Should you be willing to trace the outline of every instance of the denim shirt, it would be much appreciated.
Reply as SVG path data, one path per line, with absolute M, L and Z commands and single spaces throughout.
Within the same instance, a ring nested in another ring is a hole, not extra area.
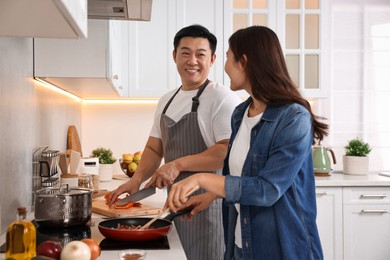
M 232 131 L 227 156 L 225 160 L 223 173 L 226 177 L 225 182 L 226 197 L 223 204 L 223 218 L 226 248 L 225 259 L 230 259 L 233 253 L 235 224 L 237 220 L 237 213 L 234 207 L 234 203 L 240 203 L 240 213 L 243 259 L 290 259 L 323 259 L 322 250 L 316 224 L 316 206 L 315 183 L 311 148 L 313 137 L 311 114 L 302 106 L 297 104 L 274 106 L 268 104 L 261 119 L 251 130 L 250 147 L 244 163 L 241 177 L 230 175 L 228 163 L 231 148 L 239 128 L 246 109 L 251 101 L 251 97 L 236 108 L 232 116 Z

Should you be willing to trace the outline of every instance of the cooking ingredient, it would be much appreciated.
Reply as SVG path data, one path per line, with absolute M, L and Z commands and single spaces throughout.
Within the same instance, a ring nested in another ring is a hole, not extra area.
M 127 209 L 133 207 L 134 204 L 131 202 L 129 202 L 129 203 L 122 206 L 121 206 L 114 204 L 114 208 L 117 209 Z
M 124 162 L 128 164 L 132 162 L 134 157 L 134 155 L 129 153 L 125 154 L 123 154 L 122 157 Z
M 91 251 L 89 247 L 86 243 L 79 241 L 72 241 L 70 242 L 64 246 L 63 250 L 62 250 L 60 259 L 63 260 L 76 260 L 74 259 L 81 260 L 90 260 L 91 258 Z
M 137 163 L 133 162 L 131 162 L 128 166 L 128 170 L 133 173 L 135 172 L 138 166 Z
M 61 252 L 62 250 L 62 246 L 60 242 L 59 242 L 48 240 L 49 241 L 45 241 L 38 245 L 37 250 L 37 255 L 41 256 L 45 256 L 50 257 L 56 259 L 60 259 Z
M 138 151 L 134 153 L 134 156 L 138 156 L 136 155 L 142 156 L 142 151 Z
M 89 238 L 85 238 L 85 239 L 80 240 L 85 243 L 89 246 L 91 253 L 91 260 L 95 260 L 96 259 L 100 256 L 101 252 L 101 249 L 97 242 L 94 240 Z
M 141 155 L 135 155 L 133 161 L 138 165 L 139 162 L 141 158 Z
M 30 259 L 36 255 L 36 228 L 31 222 L 26 220 L 27 211 L 25 207 L 17 208 L 17 212 L 16 221 L 11 223 L 7 230 L 6 237 L 6 259 Z

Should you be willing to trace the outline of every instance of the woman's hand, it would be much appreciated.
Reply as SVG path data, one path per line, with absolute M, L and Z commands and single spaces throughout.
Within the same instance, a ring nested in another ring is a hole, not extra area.
M 185 179 L 174 184 L 172 184 L 171 189 L 168 195 L 167 202 L 167 204 L 169 207 L 173 212 L 177 212 L 177 210 L 183 208 L 185 204 L 188 200 L 188 194 L 196 187 L 201 187 L 199 182 L 198 180 L 199 174 L 195 174 L 191 176 L 190 176 Z
M 187 201 L 181 208 L 178 208 L 178 210 L 182 210 L 189 207 L 194 207 L 190 214 L 190 218 L 195 215 L 202 211 L 210 206 L 210 205 L 214 200 L 219 198 L 218 196 L 210 192 L 205 192 L 205 193 L 198 195 L 191 196 Z

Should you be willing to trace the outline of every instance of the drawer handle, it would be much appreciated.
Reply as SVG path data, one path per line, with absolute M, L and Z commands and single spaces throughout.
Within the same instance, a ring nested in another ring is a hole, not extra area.
M 325 191 L 321 192 L 316 192 L 316 195 L 323 196 L 327 195 L 327 192 Z
M 384 209 L 376 209 L 378 210 L 372 209 L 364 209 L 360 212 L 365 213 L 383 213 L 381 214 L 386 213 L 388 213 L 388 210 Z
M 373 198 L 380 198 L 384 199 L 382 198 L 387 198 L 387 194 L 376 194 L 378 195 L 372 194 L 363 194 L 359 197 L 363 199 L 368 198 L 372 199 Z

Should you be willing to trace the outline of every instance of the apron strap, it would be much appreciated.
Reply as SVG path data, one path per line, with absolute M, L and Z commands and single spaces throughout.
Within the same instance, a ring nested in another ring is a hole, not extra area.
M 192 102 L 192 107 L 191 112 L 196 112 L 199 105 L 199 98 L 202 93 L 207 85 L 208 85 L 209 81 L 208 78 L 200 87 L 198 91 L 196 96 L 192 98 L 193 104 Z
M 165 114 L 166 111 L 173 100 L 174 98 L 180 90 L 181 88 L 180 86 L 178 89 L 170 99 L 167 103 L 162 112 L 162 114 Z
M 196 112 L 199 105 L 199 98 L 202 93 L 207 85 L 208 85 L 209 81 L 208 79 L 200 86 L 196 96 L 192 98 L 193 104 L 192 102 L 192 107 L 191 112 Z M 180 91 L 181 87 L 174 93 L 174 94 L 167 103 L 164 108 L 162 112 L 162 114 L 165 114 L 166 111 L 176 95 Z

